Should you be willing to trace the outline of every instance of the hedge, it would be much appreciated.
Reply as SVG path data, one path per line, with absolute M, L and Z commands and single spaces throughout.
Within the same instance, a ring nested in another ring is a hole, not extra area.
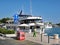
M 14 34 L 16 32 L 13 30 L 9 30 L 0 28 L 0 33 L 5 34 Z

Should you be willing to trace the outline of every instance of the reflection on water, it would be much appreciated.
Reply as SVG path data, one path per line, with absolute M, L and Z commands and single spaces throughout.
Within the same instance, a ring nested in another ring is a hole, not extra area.
M 51 36 L 55 34 L 59 34 L 60 37 L 60 28 L 58 27 L 55 28 L 47 29 L 46 28 L 45 33 L 46 33 L 50 35 Z

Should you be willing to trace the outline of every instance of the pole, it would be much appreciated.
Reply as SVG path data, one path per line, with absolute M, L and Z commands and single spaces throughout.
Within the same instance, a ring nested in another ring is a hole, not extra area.
M 32 16 L 32 1 L 30 0 L 30 12 Z
M 42 41 L 42 32 L 41 34 L 41 43 Z
M 49 42 L 49 34 L 48 36 L 48 44 Z
M 42 32 L 43 28 L 41 28 L 41 43 L 42 41 L 42 35 L 43 33 Z

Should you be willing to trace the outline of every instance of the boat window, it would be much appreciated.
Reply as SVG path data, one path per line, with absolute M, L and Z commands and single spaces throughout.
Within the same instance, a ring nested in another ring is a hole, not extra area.
M 36 26 L 36 28 L 40 28 L 40 26 Z

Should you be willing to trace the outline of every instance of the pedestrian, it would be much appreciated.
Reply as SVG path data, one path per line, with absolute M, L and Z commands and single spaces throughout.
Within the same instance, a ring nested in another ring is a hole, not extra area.
M 34 37 L 36 37 L 36 29 L 34 29 L 33 36 Z

